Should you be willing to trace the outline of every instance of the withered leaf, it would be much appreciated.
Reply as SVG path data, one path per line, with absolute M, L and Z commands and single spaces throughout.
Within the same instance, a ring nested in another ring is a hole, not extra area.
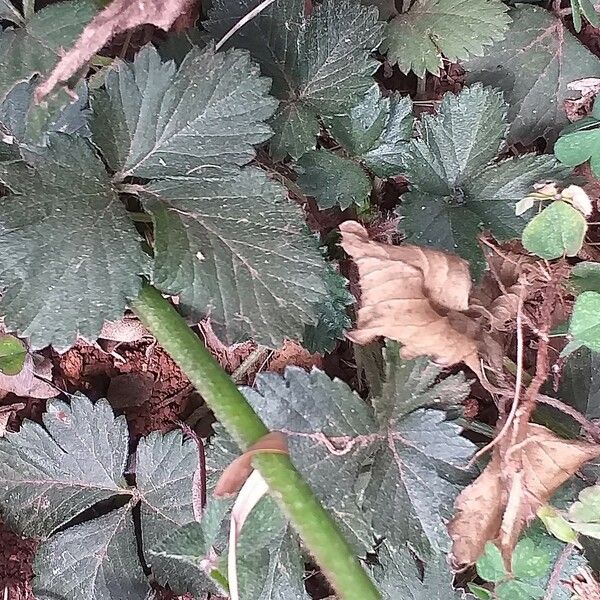
M 40 83 L 35 92 L 35 98 L 38 103 L 51 93 L 56 86 L 66 83 L 73 76 L 100 50 L 115 36 L 141 25 L 150 24 L 166 31 L 170 29 L 179 16 L 187 12 L 193 4 L 195 0 L 112 0 L 105 9 L 101 12 L 87 25 L 73 48 L 66 52 L 50 74 Z
M 585 463 L 600 456 L 600 445 L 581 441 L 561 439 L 545 427 L 529 423 L 527 427 L 525 438 L 522 442 L 501 452 L 496 451 L 491 461 L 478 478 L 461 492 L 455 504 L 456 514 L 448 528 L 453 541 L 452 553 L 454 562 L 458 565 L 473 564 L 483 552 L 486 541 L 495 541 L 501 550 L 507 564 L 521 532 L 534 518 L 539 507 L 547 503 L 556 490 L 564 483 Z
M 7 429 L 8 423 L 12 415 L 18 411 L 24 409 L 27 405 L 24 403 L 15 403 L 7 406 L 0 406 L 0 438 L 5 436 Z
M 213 494 L 217 497 L 229 496 L 237 493 L 249 477 L 253 470 L 252 463 L 252 459 L 256 454 L 265 453 L 269 453 L 288 454 L 287 438 L 283 433 L 275 431 L 267 434 L 250 447 L 246 452 L 234 460 L 224 471 L 218 481 Z
M 367 344 L 380 335 L 403 343 L 401 357 L 409 359 L 424 355 L 432 357 L 439 365 L 448 366 L 462 362 L 479 374 L 478 324 L 462 312 L 468 310 L 471 285 L 468 263 L 459 257 L 438 250 L 412 245 L 394 246 L 369 240 L 367 231 L 358 222 L 346 221 L 340 225 L 343 248 L 354 260 L 358 268 L 361 297 L 356 329 L 346 334 L 354 343 Z
M 9 393 L 15 394 L 17 396 L 44 399 L 51 398 L 57 396 L 59 392 L 48 382 L 52 381 L 52 362 L 47 358 L 40 355 L 27 353 L 23 368 L 18 375 L 11 376 L 0 373 L 0 398 Z

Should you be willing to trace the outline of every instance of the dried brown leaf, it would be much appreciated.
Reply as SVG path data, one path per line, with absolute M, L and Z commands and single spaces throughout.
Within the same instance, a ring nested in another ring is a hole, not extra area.
M 446 366 L 463 362 L 479 374 L 478 323 L 460 311 L 468 310 L 471 285 L 468 263 L 459 257 L 437 250 L 412 245 L 394 246 L 369 240 L 367 231 L 358 222 L 346 221 L 340 225 L 343 248 L 354 260 L 358 268 L 361 296 L 356 329 L 346 335 L 355 342 L 364 346 L 380 335 L 403 343 L 401 354 L 405 359 L 424 355 L 432 357 L 437 363 Z
M 535 517 L 538 508 L 546 503 L 558 488 L 577 472 L 584 463 L 600 456 L 600 445 L 586 442 L 562 439 L 543 426 L 529 423 L 523 441 L 511 447 L 496 451 L 491 461 L 479 477 L 459 495 L 455 504 L 456 513 L 448 528 L 453 541 L 452 557 L 457 565 L 473 564 L 483 552 L 486 541 L 495 541 L 501 549 L 507 564 L 521 532 Z
M 152 337 L 147 329 L 143 326 L 141 322 L 134 318 L 126 317 L 117 321 L 107 321 L 105 322 L 99 335 L 99 339 L 107 340 L 122 343 L 133 343 L 139 341 L 145 337 Z
M 26 397 L 42 399 L 52 398 L 58 395 L 58 391 L 47 381 L 52 381 L 52 362 L 48 359 L 39 355 L 34 355 L 27 353 L 23 368 L 19 374 L 14 376 L 10 376 L 0 373 L 0 398 L 3 393 L 12 393 L 20 397 Z
M 218 481 L 213 494 L 218 497 L 230 496 L 238 492 L 253 471 L 252 463 L 252 459 L 256 454 L 267 453 L 288 454 L 287 438 L 282 432 L 270 432 L 263 437 L 254 444 L 243 454 L 232 462 L 224 471 Z
M 105 9 L 98 14 L 86 27 L 73 48 L 66 52 L 53 70 L 38 86 L 35 93 L 36 102 L 40 102 L 53 91 L 56 86 L 64 84 L 72 77 L 100 50 L 112 39 L 117 35 L 142 25 L 151 24 L 167 32 L 181 14 L 188 13 L 195 0 L 112 0 Z

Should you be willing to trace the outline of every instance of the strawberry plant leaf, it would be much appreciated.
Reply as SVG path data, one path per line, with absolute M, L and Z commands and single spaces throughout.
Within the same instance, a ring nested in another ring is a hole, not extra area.
M 505 582 L 497 586 L 496 593 L 498 600 L 542 600 L 545 593 L 545 589 L 538 586 L 522 581 L 514 580 Z
M 351 293 L 347 290 L 348 281 L 336 272 L 332 266 L 328 265 L 325 272 L 325 283 L 327 287 L 327 296 L 319 305 L 317 325 L 306 325 L 303 338 L 303 345 L 310 353 L 321 353 L 333 351 L 338 340 L 343 338 L 343 332 L 351 327 L 351 321 L 347 313 L 347 307 L 353 304 L 355 300 Z
M 423 363 L 403 363 L 404 367 L 394 378 L 394 394 L 389 388 L 374 402 L 375 412 L 340 380 L 331 380 L 323 373 L 316 370 L 309 374 L 299 369 L 288 368 L 283 378 L 273 374 L 262 374 L 257 378 L 256 390 L 247 389 L 244 393 L 270 429 L 286 431 L 293 461 L 326 505 L 342 520 L 348 534 L 358 547 L 367 545 L 371 539 L 371 530 L 356 499 L 346 491 L 353 489 L 364 463 L 372 463 L 365 493 L 366 514 L 376 532 L 386 536 L 390 544 L 399 549 L 409 543 L 421 556 L 427 556 L 436 548 L 449 548 L 444 522 L 449 517 L 453 500 L 459 489 L 455 481 L 466 476 L 457 467 L 464 465 L 473 448 L 472 444 L 458 435 L 459 429 L 455 424 L 444 421 L 444 412 L 416 407 L 435 403 L 434 398 L 439 397 L 435 385 L 423 384 L 423 395 L 417 390 L 413 394 L 402 384 L 408 380 L 419 381 Z M 452 399 L 458 403 L 465 394 L 461 394 Z
M 194 474 L 198 466 L 198 450 L 193 440 L 183 440 L 181 433 L 176 431 L 164 435 L 154 432 L 140 441 L 137 451 L 136 484 L 140 496 L 142 529 L 144 547 L 155 576 L 159 582 L 182 594 L 189 592 L 198 595 L 210 590 L 216 591 L 215 585 L 201 567 L 200 561 L 207 556 L 209 548 L 204 543 L 198 546 L 196 553 L 204 553 L 194 565 L 190 560 L 188 549 L 190 541 L 200 542 L 205 540 L 204 532 L 195 519 L 192 490 Z
M 124 417 L 115 418 L 107 402 L 103 401 L 93 404 L 83 396 L 78 396 L 71 406 L 57 400 L 50 400 L 43 421 L 44 426 L 26 420 L 18 433 L 10 433 L 0 440 L 0 502 L 4 520 L 18 531 L 30 536 L 47 536 L 72 518 L 96 503 L 116 495 L 130 495 L 122 475 L 127 458 L 128 433 Z
M 105 320 L 115 320 L 121 317 L 125 309 L 127 298 L 136 297 L 142 281 L 137 275 L 148 271 L 148 260 L 142 251 L 135 229 L 111 184 L 103 165 L 90 144 L 82 138 L 52 134 L 47 147 L 22 149 L 26 161 L 0 162 L 0 181 L 14 193 L 0 199 L 0 284 L 6 288 L 0 303 L 0 314 L 7 314 L 6 324 L 24 336 L 29 336 L 31 349 L 37 349 L 51 344 L 58 350 L 69 348 L 78 335 L 91 340 L 96 339 Z M 27 211 L 22 210 L 22 202 L 27 203 Z
M 310 600 L 304 588 L 304 563 L 296 536 L 278 510 L 273 498 L 266 498 L 257 505 L 244 525 L 238 543 L 238 580 L 240 588 L 240 597 L 249 600 Z
M 390 62 L 397 63 L 401 71 L 406 74 L 412 70 L 418 77 L 423 77 L 427 71 L 436 74 L 442 66 L 442 56 L 453 62 L 474 55 L 478 56 L 482 55 L 486 46 L 503 39 L 510 20 L 506 13 L 507 7 L 498 0 L 416 0 L 407 11 L 396 16 L 388 23 L 382 47 L 382 52 L 387 52 Z
M 534 182 L 564 173 L 552 157 L 528 155 L 489 165 L 500 149 L 506 129 L 505 105 L 499 92 L 476 85 L 462 91 L 459 95 L 446 94 L 436 116 L 425 115 L 420 121 L 421 137 L 413 141 L 406 157 L 405 173 L 411 183 L 411 191 L 404 195 L 399 211 L 404 218 L 404 226 L 409 242 L 429 245 L 458 253 L 471 262 L 472 271 L 478 276 L 485 267 L 485 262 L 477 242 L 477 235 L 483 227 L 490 230 L 498 239 L 510 239 L 519 235 L 526 222 L 515 214 L 515 203 L 525 196 Z
M 211 47 L 202 50 L 195 48 L 185 58 L 178 69 L 172 61 L 163 63 L 156 49 L 149 44 L 137 54 L 133 64 L 120 62 L 106 76 L 106 88 L 93 96 L 94 119 L 92 125 L 95 140 L 111 168 L 118 173 L 118 179 L 133 176 L 155 179 L 161 177 L 178 176 L 220 168 L 224 165 L 243 165 L 254 157 L 253 145 L 266 140 L 272 133 L 264 121 L 272 115 L 277 101 L 268 95 L 269 81 L 258 76 L 258 69 L 250 61 L 246 53 L 235 51 L 215 53 Z
M 325 264 L 314 238 L 307 232 L 299 209 L 286 198 L 283 188 L 270 180 L 261 170 L 250 168 L 240 172 L 219 169 L 213 177 L 185 177 L 155 182 L 148 187 L 150 195 L 144 204 L 154 218 L 156 230 L 155 282 L 163 290 L 180 295 L 184 308 L 197 316 L 210 315 L 213 326 L 231 342 L 250 336 L 258 342 L 275 346 L 285 337 L 301 337 L 306 323 L 316 325 L 319 311 L 318 304 L 325 299 L 326 291 L 323 276 Z
M 589 291 L 594 291 L 600 293 L 600 263 L 588 261 L 583 261 L 574 266 L 571 272 L 570 282 L 578 292 Z
M 413 124 L 412 103 L 408 97 L 394 96 L 382 99 L 379 87 L 375 84 L 359 102 L 346 113 L 325 118 L 325 123 L 329 132 L 353 159 L 361 163 L 378 176 L 387 177 L 400 173 L 404 164 L 403 157 L 411 137 Z
M 383 24 L 377 22 L 377 11 L 350 0 L 327 0 L 315 6 L 311 16 L 306 18 L 304 0 L 277 0 L 249 22 L 232 38 L 231 44 L 237 47 L 248 49 L 260 65 L 262 72 L 273 79 L 272 93 L 282 102 L 272 122 L 275 135 L 271 141 L 271 152 L 278 159 L 288 154 L 297 159 L 310 149 L 314 148 L 319 128 L 318 118 L 333 115 L 349 109 L 373 84 L 371 77 L 379 65 L 371 56 L 371 52 L 380 42 Z M 220 38 L 243 17 L 258 4 L 258 0 L 244 0 L 234 3 L 224 0 L 214 0 L 207 27 L 216 39 Z
M 371 182 L 367 174 L 360 165 L 351 160 L 324 149 L 310 151 L 303 155 L 297 163 L 299 174 L 297 183 L 307 195 L 313 197 L 321 210 L 338 206 L 344 210 L 355 204 L 361 207 L 368 202 L 371 191 Z
M 565 256 L 576 256 L 581 249 L 587 229 L 587 222 L 582 213 L 571 205 L 562 201 L 554 201 L 528 223 L 523 231 L 522 238 L 523 246 L 530 252 L 547 260 L 551 260 Z
M 518 543 L 513 552 L 512 559 L 512 569 L 515 576 L 524 580 L 538 577 L 548 572 L 550 565 L 548 553 L 542 548 L 537 547 L 535 543 L 529 538 L 524 538 Z
M 452 584 L 453 576 L 444 556 L 440 554 L 431 557 L 424 566 L 424 575 L 422 576 L 413 557 L 406 549 L 399 551 L 382 546 L 378 558 L 381 566 L 374 569 L 374 575 L 380 587 L 384 600 L 396 600 L 400 598 L 408 600 L 465 600 L 474 598 L 470 594 L 466 594 L 461 590 L 454 590 Z
M 600 63 L 595 56 L 576 39 L 564 26 L 561 21 L 543 8 L 521 4 L 509 11 L 512 22 L 504 40 L 489 47 L 482 58 L 472 57 L 464 62 L 468 82 L 478 81 L 501 88 L 509 105 L 508 119 L 511 124 L 508 136 L 508 143 L 521 142 L 526 145 L 543 136 L 552 142 L 558 137 L 558 132 L 569 123 L 564 108 L 564 102 L 573 94 L 567 87 L 567 83 L 584 78 L 600 77 Z
M 10 376 L 14 376 L 19 374 L 23 368 L 27 354 L 27 350 L 25 344 L 20 340 L 14 336 L 10 335 L 0 335 L 0 373 Z
M 44 73 L 51 69 L 59 60 L 61 48 L 70 47 L 79 36 L 85 25 L 90 21 L 98 9 L 94 0 L 75 0 L 50 5 L 36 13 L 23 27 L 13 30 L 8 29 L 0 32 L 0 100 L 19 81 L 29 80 L 35 73 Z
M 150 588 L 138 559 L 133 521 L 131 515 L 131 506 L 128 505 L 96 519 L 77 525 L 55 535 L 41 544 L 36 554 L 34 565 L 36 576 L 33 583 L 33 590 L 37 600 L 55 600 L 59 598 L 92 598 L 96 600 L 142 600 L 149 598 Z
M 569 332 L 572 336 L 574 341 L 586 346 L 596 352 L 600 352 L 600 293 L 591 292 L 584 292 L 577 297 L 573 310 L 569 327 Z
M 592 0 L 571 0 L 570 2 L 572 10 L 572 17 L 575 31 L 579 33 L 582 28 L 582 24 L 583 16 L 593 27 L 597 27 L 600 23 L 600 17 L 597 12 L 593 3 Z

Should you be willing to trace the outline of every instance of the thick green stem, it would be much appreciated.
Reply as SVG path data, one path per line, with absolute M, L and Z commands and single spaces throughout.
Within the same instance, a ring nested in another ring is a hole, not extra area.
M 153 286 L 145 285 L 137 299 L 132 304 L 132 308 L 142 322 L 156 338 L 159 344 L 168 352 L 198 390 L 215 415 L 244 451 L 269 431 L 233 382 L 169 302 Z M 286 455 L 264 453 L 256 456 L 253 463 L 267 483 L 272 494 L 333 586 L 340 600 L 381 600 L 381 596 L 328 512 L 323 507 L 310 488 Z

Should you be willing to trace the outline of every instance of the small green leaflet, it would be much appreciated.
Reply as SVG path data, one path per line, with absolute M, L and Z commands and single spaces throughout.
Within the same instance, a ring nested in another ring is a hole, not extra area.
M 297 167 L 299 174 L 297 183 L 308 196 L 314 197 L 320 209 L 325 209 L 339 206 L 343 211 L 353 204 L 363 207 L 368 203 L 371 192 L 371 182 L 367 174 L 360 165 L 351 160 L 324 149 L 309 151 L 298 160 Z
M 522 238 L 523 246 L 530 252 L 547 260 L 551 260 L 565 256 L 576 256 L 581 249 L 587 229 L 587 222 L 583 214 L 567 202 L 561 201 L 554 201 L 528 223 L 523 231 Z
M 584 261 L 574 266 L 571 272 L 570 282 L 577 292 L 586 291 L 595 291 L 600 293 L 600 263 L 588 261 Z
M 468 84 L 477 81 L 502 88 L 509 106 L 508 118 L 511 125 L 508 136 L 508 143 L 521 142 L 526 145 L 543 136 L 551 142 L 556 141 L 559 131 L 569 123 L 564 108 L 565 100 L 573 96 L 567 86 L 570 82 L 585 78 L 600 77 L 600 61 L 575 38 L 553 14 L 545 9 L 524 4 L 519 4 L 508 12 L 512 20 L 505 39 L 489 47 L 482 58 L 473 57 L 464 62 Z
M 412 71 L 419 77 L 423 77 L 427 71 L 437 75 L 442 65 L 443 56 L 452 62 L 474 55 L 481 56 L 485 47 L 504 38 L 510 19 L 506 13 L 507 7 L 499 0 L 415 0 L 407 11 L 396 16 L 388 23 L 381 51 L 387 52 L 390 62 L 397 63 L 401 71 L 405 74 Z
M 404 154 L 409 146 L 413 121 L 411 99 L 398 96 L 382 98 L 378 85 L 373 85 L 361 100 L 346 113 L 326 117 L 324 121 L 329 133 L 343 149 L 342 154 L 323 149 L 309 151 L 300 158 L 297 164 L 299 173 L 298 184 L 307 195 L 314 197 L 319 207 L 323 209 L 335 206 L 345 209 L 354 204 L 362 206 L 369 200 L 372 187 L 370 173 L 384 178 L 402 172 Z
M 37 12 L 24 27 L 14 30 L 0 31 L 0 102 L 8 91 L 18 82 L 28 80 L 36 73 L 44 73 L 51 69 L 59 59 L 60 49 L 70 47 L 78 37 L 84 26 L 90 22 L 98 9 L 94 0 L 74 0 L 53 4 Z
M 582 28 L 582 24 L 583 16 L 593 27 L 597 27 L 600 23 L 600 18 L 596 10 L 592 0 L 571 0 L 572 17 L 574 26 L 576 32 L 580 32 Z
M 598 127 L 582 129 L 561 136 L 557 141 L 554 147 L 554 152 L 559 161 L 567 166 L 572 167 L 580 165 L 589 160 L 591 169 L 596 177 L 600 177 L 600 121 L 597 121 Z
M 51 344 L 59 351 L 69 348 L 78 335 L 91 340 L 96 339 L 105 320 L 116 320 L 122 316 L 128 299 L 136 296 L 142 284 L 139 275 L 149 272 L 148 259 L 142 251 L 137 233 L 114 189 L 100 159 L 91 145 L 85 139 L 59 134 L 51 134 L 48 147 L 21 149 L 26 161 L 0 162 L 0 181 L 14 193 L 0 198 L 0 285 L 6 290 L 0 301 L 0 314 L 5 314 L 8 328 L 30 339 L 30 347 L 34 350 Z M 28 206 L 26 211 L 22 210 L 23 201 Z
M 500 92 L 478 85 L 465 89 L 458 95 L 446 94 L 436 116 L 426 115 L 420 121 L 421 138 L 413 140 L 406 156 L 405 174 L 411 185 L 411 191 L 404 195 L 399 209 L 408 240 L 413 243 L 429 245 L 457 253 L 469 260 L 475 276 L 481 274 L 486 264 L 477 242 L 477 236 L 482 228 L 489 229 L 497 239 L 511 239 L 519 236 L 525 224 L 524 219 L 515 215 L 515 203 L 526 195 L 533 183 L 548 178 L 559 177 L 567 172 L 550 156 L 527 155 L 491 164 L 502 146 L 506 127 L 506 107 Z
M 499 582 L 505 579 L 508 574 L 505 568 L 502 556 L 497 546 L 491 542 L 486 542 L 485 549 L 483 555 L 478 559 L 476 564 L 477 574 L 486 581 L 493 582 Z
M 315 146 L 319 128 L 318 118 L 344 113 L 373 85 L 372 75 L 380 64 L 370 56 L 381 40 L 383 24 L 377 22 L 377 11 L 373 8 L 367 8 L 352 0 L 327 0 L 315 5 L 311 17 L 305 17 L 305 0 L 278 0 L 249 22 L 232 38 L 231 45 L 248 49 L 261 67 L 262 72 L 273 79 L 272 94 L 282 102 L 271 123 L 275 133 L 270 145 L 272 154 L 277 158 L 283 158 L 288 154 L 297 159 Z M 241 0 L 237 2 L 226 0 L 215 0 L 206 26 L 215 39 L 219 39 L 243 17 L 259 4 L 259 0 Z
M 19 374 L 23 368 L 27 352 L 25 344 L 20 340 L 14 336 L 10 335 L 0 335 L 0 373 L 5 375 L 12 376 Z
M 600 352 L 600 293 L 588 291 L 578 295 L 572 314 L 569 329 L 569 331 L 574 341 L 580 345 L 584 345 L 596 352 Z
M 459 435 L 459 426 L 446 421 L 443 412 L 422 407 L 439 404 L 439 400 L 458 403 L 467 395 L 468 387 L 462 378 L 449 378 L 438 384 L 433 383 L 440 371 L 425 361 L 405 362 L 390 356 L 388 376 L 382 395 L 373 400 L 373 410 L 343 382 L 330 379 L 318 370 L 308 373 L 296 368 L 287 368 L 284 378 L 274 374 L 262 374 L 257 378 L 256 389 L 245 389 L 245 395 L 270 429 L 287 431 L 293 461 L 323 502 L 339 519 L 348 537 L 362 553 L 372 544 L 373 534 L 385 535 L 390 546 L 399 550 L 409 545 L 424 559 L 439 549 L 448 550 L 450 542 L 445 527 L 454 498 L 469 476 L 463 469 L 474 446 Z M 365 464 L 370 464 L 362 507 L 353 491 Z
M 569 508 L 568 517 L 571 522 L 570 525 L 577 531 L 584 535 L 600 539 L 600 486 L 596 485 L 582 489 L 579 495 L 579 499 Z

